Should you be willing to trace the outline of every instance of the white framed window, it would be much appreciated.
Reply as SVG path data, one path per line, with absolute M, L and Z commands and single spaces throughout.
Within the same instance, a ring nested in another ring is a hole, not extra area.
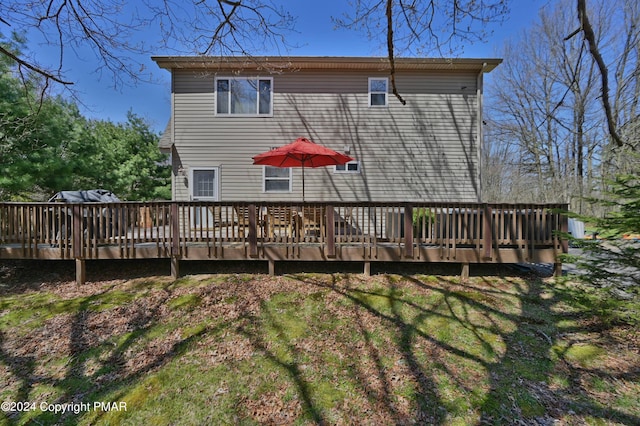
M 341 165 L 335 165 L 335 173 L 360 173 L 360 162 L 358 161 L 351 161 Z
M 190 167 L 189 187 L 190 195 L 192 200 L 211 201 L 219 201 L 219 167 Z
M 369 96 L 369 107 L 386 107 L 388 104 L 388 78 L 368 78 Z
M 263 192 L 292 192 L 292 172 L 291 168 L 284 168 L 268 166 L 264 166 L 263 171 Z
M 224 116 L 272 116 L 273 92 L 273 81 L 272 77 L 256 78 L 236 77 L 230 78 L 215 78 L 216 105 L 216 114 Z

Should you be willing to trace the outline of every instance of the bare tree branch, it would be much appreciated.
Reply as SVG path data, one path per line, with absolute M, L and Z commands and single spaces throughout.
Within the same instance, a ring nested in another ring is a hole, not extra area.
M 112 74 L 114 87 L 144 79 L 147 75 L 139 73 L 143 66 L 137 58 L 142 54 L 156 53 L 160 50 L 183 54 L 216 55 L 233 56 L 239 54 L 250 56 L 268 51 L 280 51 L 290 47 L 288 35 L 294 30 L 294 17 L 277 0 L 145 0 L 141 3 L 118 0 L 5 0 L 0 3 L 0 22 L 13 28 L 36 29 L 49 48 L 58 50 L 57 64 L 51 66 L 41 65 L 27 53 L 18 56 L 22 64 L 28 64 L 46 78 L 55 77 L 52 82 L 68 82 L 64 76 L 69 52 L 80 51 L 86 56 L 87 47 L 96 57 L 96 72 Z M 335 20 L 341 26 L 365 29 L 372 38 L 380 38 L 381 46 L 386 45 L 392 71 L 395 71 L 394 60 L 397 55 L 414 54 L 422 57 L 432 51 L 462 49 L 462 43 L 484 40 L 487 33 L 485 24 L 502 20 L 507 14 L 509 0 L 457 0 L 453 3 L 445 0 L 354 0 L 354 13 L 348 20 Z M 140 41 L 139 34 L 151 25 L 158 27 L 162 33 L 157 40 Z M 395 88 L 395 78 L 391 75 L 395 96 L 402 100 Z M 381 43 L 384 33 L 388 37 Z M 144 9 L 138 15 L 138 8 Z
M 500 22 L 507 16 L 509 0 L 457 0 L 453 2 L 445 0 L 383 0 L 354 0 L 353 5 L 353 12 L 333 19 L 336 26 L 365 32 L 371 41 L 378 42 L 380 47 L 385 45 L 390 67 L 390 75 L 393 92 L 400 102 L 404 102 L 397 90 L 394 77 L 395 69 L 395 58 L 401 56 L 426 56 L 436 52 L 442 56 L 454 56 L 463 50 L 464 45 L 486 40 L 488 23 Z
M 392 88 L 393 93 L 396 97 L 402 104 L 402 105 L 406 105 L 406 102 L 399 93 L 397 89 L 395 78 L 394 44 L 393 39 L 393 17 L 392 13 L 393 7 L 393 0 L 387 0 L 386 14 L 387 16 L 387 40 L 388 56 L 390 64 L 390 76 Z
M 617 123 L 615 123 L 609 98 L 609 88 L 608 69 L 600 53 L 593 28 L 589 20 L 586 5 L 586 0 L 577 0 L 577 11 L 583 34 L 589 46 L 589 50 L 599 69 L 601 77 L 602 93 L 601 97 L 606 117 L 609 134 L 617 146 L 621 147 L 624 143 L 617 131 Z
M 294 18 L 274 0 L 145 0 L 141 2 L 130 2 L 126 0 L 46 0 L 38 2 L 31 0 L 5 0 L 0 3 L 0 24 L 26 31 L 35 29 L 37 42 L 58 53 L 50 64 L 41 64 L 29 50 L 15 54 L 13 59 L 52 82 L 68 85 L 69 81 L 65 76 L 69 58 L 74 54 L 87 61 L 86 53 L 93 54 L 96 74 L 109 74 L 114 88 L 152 78 L 151 73 L 145 71 L 142 57 L 160 51 L 186 55 L 262 55 L 267 50 L 278 51 L 291 46 L 287 37 L 294 29 Z M 161 33 L 154 40 L 142 34 L 150 25 L 159 28 Z M 7 53 L 0 50 L 0 56 Z
M 28 69 L 44 77 L 48 80 L 51 80 L 63 85 L 72 85 L 74 82 L 64 80 L 49 72 L 20 58 L 11 52 L 0 45 L 0 54 L 4 55 L 10 58 L 14 61 L 20 66 Z

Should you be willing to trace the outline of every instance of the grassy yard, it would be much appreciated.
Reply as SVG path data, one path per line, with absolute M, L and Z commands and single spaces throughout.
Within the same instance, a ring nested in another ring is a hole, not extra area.
M 274 277 L 262 275 L 223 274 L 189 276 L 174 282 L 165 276 L 92 282 L 80 287 L 59 277 L 50 282 L 21 284 L 7 278 L 0 285 L 0 402 L 29 402 L 21 411 L 0 412 L 0 424 L 145 424 L 149 425 L 252 424 L 515 424 L 640 424 L 640 333 L 637 328 L 596 312 L 592 299 L 577 291 L 570 282 L 527 276 L 474 277 L 462 284 L 457 277 L 417 275 L 296 274 Z M 66 413 L 51 412 L 69 402 Z M 95 409 L 94 402 L 106 403 Z

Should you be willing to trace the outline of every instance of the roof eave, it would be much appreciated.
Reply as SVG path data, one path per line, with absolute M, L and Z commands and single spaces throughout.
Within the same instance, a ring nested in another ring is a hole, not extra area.
M 281 72 L 289 70 L 340 70 L 345 71 L 352 70 L 385 71 L 391 70 L 388 58 L 382 57 L 225 57 L 197 56 L 152 56 L 152 60 L 156 62 L 160 68 L 169 70 L 180 69 L 192 69 L 218 71 L 229 70 L 266 70 L 270 72 Z M 395 58 L 394 63 L 396 71 L 407 71 L 436 70 L 490 72 L 503 61 L 498 58 Z

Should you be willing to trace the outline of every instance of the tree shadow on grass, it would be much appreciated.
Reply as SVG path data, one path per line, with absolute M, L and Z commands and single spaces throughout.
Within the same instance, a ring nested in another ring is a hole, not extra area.
M 318 424 L 328 424 L 321 409 L 317 407 L 312 396 L 311 384 L 305 379 L 297 356 L 299 351 L 287 336 L 287 334 L 276 319 L 273 312 L 271 312 L 263 302 L 261 312 L 262 320 L 250 313 L 246 313 L 243 317 L 244 321 L 236 328 L 238 332 L 250 341 L 253 347 L 289 376 L 300 396 L 303 408 L 312 421 Z M 256 325 L 263 324 L 274 329 L 278 339 L 278 343 L 285 347 L 283 354 L 278 354 L 264 336 L 265 332 L 264 328 Z M 287 359 L 290 355 L 291 359 Z
M 114 288 L 110 287 L 103 291 L 83 298 L 81 302 L 73 307 L 73 313 L 59 315 L 55 320 L 60 322 L 53 332 L 69 334 L 61 337 L 69 343 L 65 355 L 68 359 L 64 373 L 34 373 L 35 362 L 39 355 L 17 358 L 3 350 L 0 354 L 0 361 L 7 365 L 20 384 L 18 390 L 13 395 L 15 401 L 31 401 L 45 397 L 41 402 L 49 404 L 87 404 L 92 408 L 94 402 L 110 402 L 125 397 L 132 384 L 183 354 L 194 341 L 203 337 L 209 330 L 204 328 L 188 336 L 172 340 L 168 345 L 150 353 L 139 368 L 128 369 L 123 355 L 136 344 L 146 344 L 145 340 L 156 326 L 160 325 L 160 311 L 170 299 L 172 292 L 165 290 L 163 296 L 156 299 L 153 304 L 136 307 L 136 302 L 125 304 L 132 308 L 122 329 L 117 333 L 115 328 L 106 333 L 107 340 L 101 341 L 96 338 L 96 328 L 110 328 L 108 315 L 104 317 L 104 322 L 99 321 L 105 312 L 95 308 L 106 300 L 102 298 Z M 22 424 L 27 417 L 30 424 L 77 424 L 78 415 L 85 414 L 87 410 L 77 413 L 71 409 L 65 413 L 38 410 L 36 414 L 28 412 L 4 413 L 9 424 Z M 49 397 L 34 394 L 36 386 L 44 386 L 57 390 Z M 96 361 L 100 354 L 108 354 L 99 367 L 88 363 Z M 94 416 L 92 422 L 98 422 L 105 412 L 90 410 Z M 126 336 L 114 342 L 113 337 L 121 336 L 123 330 Z M 116 310 L 116 315 L 124 315 L 119 306 Z M 39 343 L 46 348 L 49 342 L 43 340 Z M 62 348 L 51 348 L 54 353 Z M 32 338 L 42 338 L 37 333 Z M 47 348 L 40 355 L 47 354 Z
M 513 424 L 514 419 L 530 420 L 545 425 L 560 419 L 580 422 L 589 417 L 596 421 L 614 421 L 630 425 L 640 424 L 640 417 L 607 406 L 593 397 L 593 392 L 585 388 L 585 377 L 594 374 L 610 379 L 616 379 L 616 375 L 601 369 L 586 371 L 568 360 L 566 351 L 558 348 L 571 348 L 574 342 L 566 339 L 566 335 L 573 332 L 584 333 L 590 331 L 580 326 L 567 328 L 559 326 L 561 322 L 582 315 L 559 311 L 556 305 L 576 295 L 559 291 L 557 287 L 546 288 L 541 279 L 531 278 L 517 288 L 521 309 L 516 329 L 505 335 L 506 351 L 499 361 L 488 366 L 491 388 L 482 406 L 481 424 Z M 640 375 L 637 371 L 630 374 L 622 374 L 636 381 Z
M 7 335 L 0 330 L 0 362 L 8 367 L 9 371 L 19 380 L 19 387 L 15 394 L 15 401 L 28 401 L 29 394 L 31 390 L 30 379 L 33 373 L 36 363 L 36 357 L 33 355 L 28 355 L 18 356 L 10 354 L 2 350 L 4 341 L 7 340 Z
M 369 281 L 357 275 L 324 275 L 320 278 L 303 274 L 282 278 L 301 284 L 292 295 L 278 287 L 262 294 L 259 282 L 227 302 L 239 316 L 167 342 L 167 346 L 149 354 L 143 365 L 132 369 L 125 366 L 127 352 L 146 345 L 159 325 L 173 295 L 169 285 L 139 307 L 137 302 L 127 304 L 131 311 L 114 310 L 127 325 L 106 335 L 118 338 L 97 342 L 92 334 L 102 318 L 92 307 L 104 300 L 102 293 L 86 297 L 69 316 L 70 359 L 62 376 L 33 377 L 37 354 L 19 356 L 3 349 L 0 358 L 19 382 L 15 395 L 32 398 L 34 381 L 59 389 L 55 402 L 89 402 L 127 398 L 133 385 L 184 354 L 199 339 L 216 336 L 221 327 L 240 338 L 253 349 L 250 359 L 259 354 L 276 367 L 275 377 L 296 393 L 305 420 L 318 424 L 330 424 L 338 417 L 352 414 L 350 403 L 357 397 L 365 400 L 371 424 L 377 414 L 381 424 L 448 424 L 454 421 L 488 424 L 538 423 L 560 418 L 569 411 L 603 420 L 612 419 L 625 424 L 640 424 L 640 417 L 605 407 L 582 387 L 583 369 L 568 362 L 567 346 L 557 349 L 558 340 L 572 329 L 558 325 L 569 316 L 553 308 L 569 296 L 533 278 L 479 279 L 463 284 L 445 277 L 382 275 Z M 31 418 L 35 424 L 75 423 L 77 416 L 43 413 Z M 344 360 L 334 362 L 329 373 L 323 372 L 323 344 L 332 346 Z M 336 384 L 347 383 L 335 400 L 323 401 L 320 387 Z M 590 370 L 588 374 L 617 379 L 638 380 L 638 370 L 617 375 L 603 370 Z M 300 339 L 288 329 L 289 322 L 309 320 L 319 325 L 306 324 Z M 559 362 L 570 386 L 558 388 L 553 382 Z M 240 396 L 236 401 L 235 414 L 241 420 L 249 415 Z M 245 284 L 240 281 L 228 284 L 224 299 Z M 273 300 L 274 294 L 295 298 L 283 304 Z M 330 308 L 310 316 L 302 308 Z M 107 421 L 100 413 L 94 413 L 89 422 Z M 28 419 L 20 416 L 8 418 L 17 423 Z M 99 358 L 102 364 L 98 369 L 90 364 Z M 241 369 L 231 368 L 229 374 L 241 374 Z M 0 347 L 9 339 L 3 332 Z M 317 345 L 305 347 L 305 338 Z M 323 329 L 323 321 L 330 324 L 333 328 Z M 255 296 L 247 304 L 245 295 Z
M 334 282 L 330 285 L 323 281 L 299 275 L 297 279 L 306 284 L 329 290 L 350 302 L 354 327 L 360 335 L 359 339 L 364 342 L 364 352 L 368 358 L 357 361 L 351 366 L 351 377 L 359 380 L 359 387 L 378 401 L 390 419 L 399 424 L 413 423 L 426 424 L 443 424 L 447 422 L 447 400 L 441 393 L 440 378 L 433 376 L 434 368 L 456 381 L 455 373 L 447 369 L 446 363 L 440 362 L 444 357 L 453 356 L 484 365 L 485 361 L 477 355 L 437 337 L 424 327 L 430 321 L 445 317 L 441 311 L 444 301 L 430 306 L 415 302 L 395 280 L 387 277 L 384 287 L 375 289 L 365 288 L 347 278 L 338 283 Z M 394 377 L 394 370 L 403 371 L 408 377 L 409 397 L 413 406 L 400 412 L 398 408 L 399 402 L 407 390 L 402 390 Z M 381 324 L 385 330 L 389 330 L 392 346 L 384 346 L 385 342 L 373 342 L 376 332 L 374 324 Z M 365 363 L 371 364 L 378 384 L 375 388 L 368 384 L 370 380 L 366 374 Z M 387 365 L 391 356 L 392 360 L 394 365 Z
M 393 333 L 394 346 L 387 349 L 398 351 L 410 372 L 412 382 L 416 384 L 414 397 L 419 409 L 413 413 L 412 421 L 442 424 L 451 421 L 451 415 L 461 415 L 454 405 L 461 400 L 445 393 L 459 392 L 472 401 L 466 405 L 474 413 L 477 424 L 512 424 L 516 422 L 550 423 L 558 419 L 578 421 L 586 416 L 607 421 L 611 418 L 624 424 L 640 424 L 640 417 L 612 408 L 594 398 L 592 392 L 584 387 L 584 371 L 570 364 L 556 346 L 559 335 L 570 330 L 557 326 L 568 315 L 553 309 L 561 299 L 539 279 L 529 276 L 524 279 L 510 279 L 507 286 L 495 286 L 488 280 L 462 285 L 455 281 L 440 280 L 445 285 L 431 285 L 429 281 L 413 276 L 402 277 L 418 288 L 441 295 L 440 303 L 423 304 L 403 295 L 403 287 L 396 285 L 395 279 L 386 276 L 379 281 L 385 284 L 377 289 L 366 288 L 348 279 L 329 285 L 320 280 L 299 275 L 300 282 L 328 289 L 352 302 L 355 321 L 353 325 L 361 335 L 378 380 L 383 385 L 377 388 L 376 397 L 395 423 L 406 423 L 407 418 L 397 411 L 388 367 L 383 360 L 380 347 L 369 336 L 374 332 L 363 317 L 368 314 L 383 322 Z M 622 378 L 634 381 L 640 375 L 637 370 L 616 374 L 599 369 L 588 373 L 614 380 Z M 428 325 L 439 324 L 448 327 L 455 323 L 454 329 L 461 335 L 465 334 L 472 343 L 463 345 L 457 340 Z M 367 381 L 360 371 L 351 375 L 358 379 L 363 389 L 367 388 Z M 569 386 L 559 386 L 555 383 L 564 374 L 568 378 Z M 500 305 L 507 297 L 516 309 L 510 310 Z M 470 382 L 464 374 L 477 374 L 477 383 Z M 453 383 L 453 387 L 442 386 L 443 377 Z M 460 367 L 471 364 L 475 373 Z M 425 360 L 423 350 L 427 348 L 429 360 Z M 447 361 L 455 358 L 461 360 L 459 364 Z

